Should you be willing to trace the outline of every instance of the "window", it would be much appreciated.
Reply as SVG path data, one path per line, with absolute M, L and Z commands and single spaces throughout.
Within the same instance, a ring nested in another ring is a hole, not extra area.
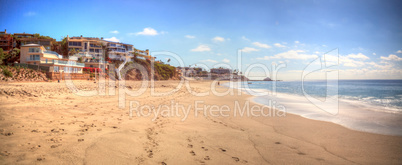
M 54 66 L 54 72 L 59 72 L 59 66 Z
M 32 61 L 39 61 L 40 59 L 40 55 L 30 55 L 30 56 L 29 60 Z
M 69 42 L 69 46 L 81 46 L 81 42 Z
M 29 48 L 29 52 L 40 52 L 40 48 Z

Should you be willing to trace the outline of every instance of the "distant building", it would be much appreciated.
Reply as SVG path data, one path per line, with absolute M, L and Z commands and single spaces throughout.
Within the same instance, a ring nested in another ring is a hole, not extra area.
M 92 37 L 81 37 L 83 36 L 77 37 L 71 37 L 67 36 L 68 48 L 68 50 L 69 52 L 74 49 L 78 53 L 80 53 L 85 56 L 94 59 L 100 59 L 103 55 L 103 51 L 102 46 L 106 46 L 107 42 L 102 40 L 98 38 Z
M 200 74 L 202 70 L 202 68 L 198 68 L 184 67 L 176 67 L 176 71 L 180 74 L 182 74 L 186 76 L 195 76 Z
M 34 35 L 32 34 L 27 33 L 23 32 L 25 33 L 14 33 L 14 36 L 17 38 L 34 38 Z
M 42 66 L 49 66 L 49 70 L 46 71 L 48 72 L 52 72 L 75 73 L 82 73 L 84 65 L 83 63 L 79 63 L 77 62 L 77 58 L 73 56 L 67 59 L 62 58 L 62 56 L 55 52 L 51 51 L 47 51 L 43 46 L 36 44 L 26 44 L 28 45 L 21 46 L 21 48 L 20 63 L 25 64 L 30 64 Z
M 220 68 L 214 68 L 210 70 L 210 73 L 221 74 L 231 74 L 232 71 L 230 69 Z
M 7 33 L 6 29 L 2 32 L 0 32 L 0 48 L 1 48 L 5 51 L 9 51 L 13 49 L 13 37 L 12 35 Z
M 149 54 L 149 50 L 147 48 L 144 52 L 144 50 L 135 49 L 134 47 L 134 52 L 135 56 L 144 58 L 145 59 L 151 60 L 155 60 L 155 57 L 153 57 Z
M 37 44 L 43 46 L 47 50 L 52 50 L 53 43 L 51 42 L 56 40 L 54 39 L 47 39 L 31 38 L 20 38 L 18 39 L 20 43 L 20 47 L 28 44 Z
M 53 42 L 57 41 L 56 40 L 52 38 L 38 38 L 33 34 L 25 33 L 25 32 L 23 33 L 14 33 L 14 36 L 16 39 L 13 46 L 16 47 L 20 48 L 22 46 L 29 44 L 36 44 L 44 46 L 46 50 L 52 50 L 53 46 Z
M 5 31 L 0 31 L 0 34 L 7 34 L 6 28 Z
M 126 44 L 118 42 L 112 42 L 108 41 L 107 44 L 108 54 L 110 59 L 113 60 L 119 60 L 123 61 L 127 58 L 133 58 L 134 56 L 134 50 L 133 45 L 129 44 Z

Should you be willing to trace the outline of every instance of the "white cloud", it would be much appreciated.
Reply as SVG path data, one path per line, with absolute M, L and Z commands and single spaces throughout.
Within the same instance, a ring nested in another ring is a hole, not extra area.
M 284 47 L 286 46 L 279 44 L 281 43 L 275 43 L 274 46 L 279 47 Z
M 34 16 L 38 13 L 34 12 L 30 11 L 30 12 L 23 13 L 25 14 L 23 15 L 27 17 Z
M 248 41 L 250 41 L 250 39 L 249 39 L 244 36 L 242 36 L 242 39 Z
M 254 42 L 253 45 L 255 45 L 255 46 L 268 49 L 272 47 L 269 45 L 257 42 Z
M 199 45 L 197 48 L 191 49 L 191 51 L 196 52 L 200 52 L 211 51 L 210 47 L 206 45 Z
M 399 50 L 395 53 L 402 53 L 402 50 Z
M 202 62 L 208 62 L 213 63 L 217 63 L 217 61 L 216 60 L 208 59 L 206 60 L 202 60 Z
M 313 55 L 303 54 L 304 51 L 302 50 L 289 50 L 289 51 L 282 53 L 277 54 L 273 56 L 265 56 L 261 58 L 257 58 L 257 59 L 262 60 L 279 59 L 298 59 L 302 60 L 313 59 L 318 57 L 317 55 Z
M 402 58 L 397 56 L 393 54 L 391 54 L 387 57 L 382 56 L 380 57 L 382 60 L 393 61 L 402 61 Z
M 105 38 L 104 40 L 115 42 L 120 42 L 120 40 L 115 37 L 110 37 L 112 38 Z
M 299 44 L 300 42 L 299 41 L 295 41 L 295 44 Z
M 223 54 L 220 53 L 216 53 L 216 55 L 221 56 Z
M 223 62 L 228 63 L 230 62 L 230 60 L 225 58 L 225 59 L 222 60 Z
M 354 58 L 349 57 L 351 55 L 345 56 L 339 56 L 325 55 L 325 60 L 328 62 L 336 62 L 336 64 L 339 60 L 339 64 L 343 64 L 344 66 L 351 67 L 361 67 L 365 65 L 365 62 L 360 61 L 362 59 L 358 58 L 356 58 L 360 60 L 358 61 L 353 59 Z M 355 57 L 359 57 L 361 56 L 357 56 Z M 353 57 L 353 55 L 351 56 Z M 364 58 L 363 56 L 362 58 Z
M 120 32 L 116 30 L 113 31 L 108 32 L 110 33 L 117 34 Z
M 135 33 L 135 35 L 141 35 L 154 36 L 159 34 L 156 30 L 150 27 L 146 28 L 144 28 L 143 31 Z M 132 34 L 131 32 L 130 34 Z
M 191 39 L 197 38 L 196 37 L 191 35 L 187 35 L 184 37 Z
M 222 37 L 217 36 L 212 39 L 214 42 L 223 42 L 226 40 Z
M 373 55 L 376 55 L 376 53 L 373 53 Z
M 345 57 L 356 59 L 365 60 L 371 59 L 370 58 L 361 53 L 357 53 L 359 54 L 350 54 Z
M 243 52 L 248 52 L 259 51 L 259 50 L 254 48 L 248 47 L 246 47 L 240 50 Z

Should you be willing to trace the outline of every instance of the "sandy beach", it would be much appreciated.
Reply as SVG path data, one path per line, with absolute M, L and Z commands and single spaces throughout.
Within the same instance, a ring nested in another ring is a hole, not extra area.
M 122 87 L 126 91 L 135 91 L 140 89 L 141 81 L 126 82 L 125 87 L 115 84 L 106 86 L 104 95 L 82 96 L 74 94 L 63 81 L 59 83 L 55 82 L 5 83 L 0 84 L 0 164 L 402 164 L 402 137 L 381 135 L 355 131 L 332 123 L 306 119 L 292 114 L 286 114 L 270 109 L 270 116 L 240 115 L 234 112 L 238 104 L 242 108 L 246 103 L 251 107 L 262 107 L 250 101 L 250 96 L 234 90 L 233 95 L 218 96 L 211 93 L 211 81 L 190 81 L 188 85 L 184 84 L 173 93 L 156 97 L 148 86 L 142 95 L 133 97 L 128 95 L 119 103 L 119 92 Z M 156 81 L 154 92 L 158 93 L 170 91 L 176 88 L 180 81 Z M 99 84 L 91 81 L 74 81 L 75 86 L 82 90 L 96 90 Z M 222 93 L 230 89 L 217 85 L 217 92 Z M 210 92 L 207 96 L 195 96 L 189 90 L 199 93 Z M 223 107 L 228 111 L 222 112 L 214 111 L 214 107 Z

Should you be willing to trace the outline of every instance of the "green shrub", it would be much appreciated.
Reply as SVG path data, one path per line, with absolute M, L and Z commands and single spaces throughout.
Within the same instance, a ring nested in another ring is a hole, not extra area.
M 13 77 L 13 75 L 11 71 L 10 71 L 6 68 L 3 69 L 3 74 L 7 77 Z
M 154 68 L 155 66 L 155 71 L 160 75 L 162 80 L 168 80 L 168 79 L 173 77 L 175 74 L 175 67 L 165 64 L 159 63 L 155 63 Z

